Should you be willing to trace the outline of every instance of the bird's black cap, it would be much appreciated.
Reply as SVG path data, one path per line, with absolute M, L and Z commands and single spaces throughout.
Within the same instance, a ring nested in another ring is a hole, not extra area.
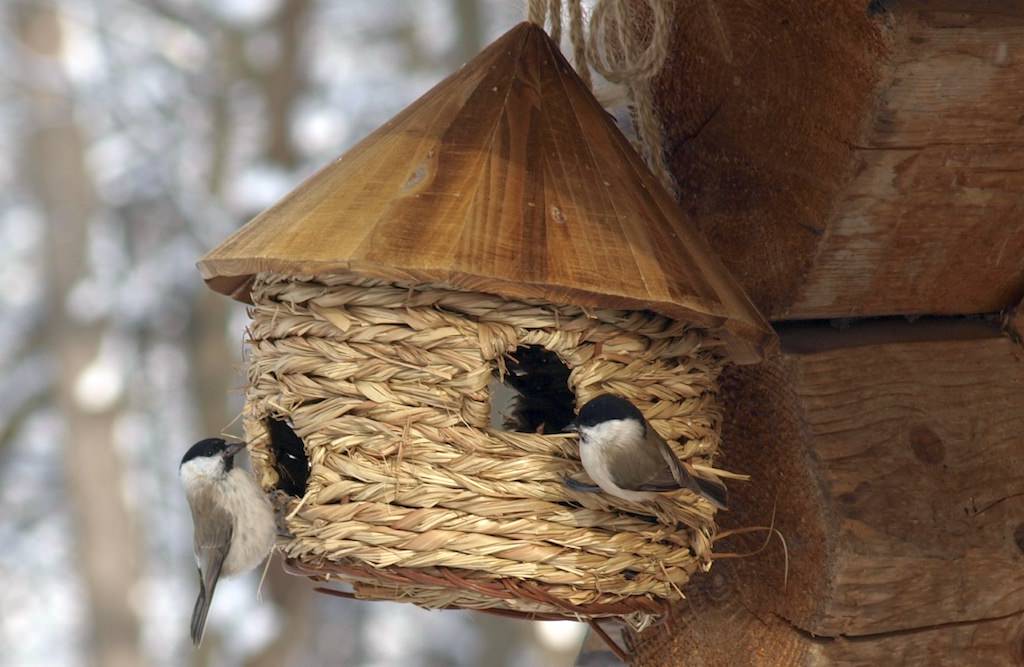
M 613 420 L 634 419 L 643 424 L 645 419 L 639 409 L 629 401 L 619 396 L 608 394 L 602 394 L 589 401 L 581 408 L 576 423 L 580 426 L 586 427 Z
M 223 455 L 229 448 L 229 444 L 224 440 L 220 438 L 208 438 L 195 443 L 184 455 L 179 466 L 193 459 L 201 457 L 209 457 Z M 233 455 L 237 450 L 230 456 L 225 457 L 225 467 L 230 470 L 233 464 Z

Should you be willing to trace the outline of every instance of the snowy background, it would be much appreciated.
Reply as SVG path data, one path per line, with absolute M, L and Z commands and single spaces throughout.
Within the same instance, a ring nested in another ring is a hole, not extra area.
M 167 665 L 543 666 L 572 664 L 582 635 L 578 623 L 536 624 L 458 612 L 427 612 L 408 605 L 353 602 L 312 594 L 310 584 L 271 568 L 260 604 L 255 599 L 259 573 L 219 586 L 203 648 L 193 652 L 186 632 L 197 586 L 191 552 L 191 521 L 176 481 L 176 466 L 186 447 L 202 436 L 240 432 L 243 307 L 205 289 L 193 264 L 203 252 L 384 121 L 525 16 L 524 0 L 6 0 L 0 8 L 0 400 L 0 665 Z

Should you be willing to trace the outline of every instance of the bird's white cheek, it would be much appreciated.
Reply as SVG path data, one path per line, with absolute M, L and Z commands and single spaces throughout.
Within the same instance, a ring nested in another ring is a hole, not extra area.
M 224 469 L 223 462 L 220 457 L 199 457 L 182 464 L 179 469 L 179 477 L 182 485 L 186 492 L 191 493 L 200 488 L 215 482 L 221 478 Z

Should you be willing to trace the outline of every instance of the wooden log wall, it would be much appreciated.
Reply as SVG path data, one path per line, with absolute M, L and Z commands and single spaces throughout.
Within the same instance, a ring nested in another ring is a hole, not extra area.
M 723 466 L 754 475 L 751 484 L 731 484 L 731 511 L 720 516 L 722 528 L 768 524 L 773 506 L 790 551 L 789 580 L 783 585 L 783 557 L 777 542 L 753 559 L 718 561 L 709 576 L 695 579 L 666 623 L 629 638 L 638 665 L 1024 665 L 1024 345 L 1024 102 L 1024 3 L 1014 0 L 837 0 L 833 2 L 679 0 L 671 62 L 658 80 L 657 100 L 667 131 L 667 150 L 685 208 L 781 335 L 783 350 L 758 367 L 730 369 L 722 384 L 727 407 Z M 756 537 L 723 540 L 719 552 L 755 549 Z
M 681 187 L 681 200 L 754 301 L 771 319 L 794 319 L 883 315 L 984 313 L 1002 310 L 1024 297 L 1024 3 L 1014 0 L 838 0 L 832 2 L 679 0 L 671 59 L 658 80 L 657 97 L 666 131 L 668 158 Z
M 751 484 L 731 484 L 732 510 L 721 517 L 722 528 L 769 524 L 773 505 L 790 550 L 789 581 L 783 585 L 783 554 L 777 542 L 753 559 L 717 562 L 708 578 L 697 578 L 671 620 L 635 638 L 634 647 L 641 665 L 1020 665 L 1024 659 L 1024 413 L 1024 349 L 987 321 L 855 324 L 845 333 L 821 324 L 781 328 L 785 352 L 757 367 L 731 369 L 723 382 L 727 401 L 725 467 L 754 475 Z M 760 538 L 733 538 L 717 550 L 750 551 Z

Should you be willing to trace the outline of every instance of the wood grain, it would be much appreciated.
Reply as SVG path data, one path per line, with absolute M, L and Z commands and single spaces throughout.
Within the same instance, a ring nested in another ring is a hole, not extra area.
M 955 0 L 811 3 L 777 0 L 749 4 L 690 0 L 678 4 L 675 43 L 677 53 L 658 82 L 658 98 L 667 128 L 667 155 L 682 190 L 681 200 L 757 306 L 775 320 L 901 314 L 962 314 L 1000 311 L 1024 297 L 1024 86 L 1024 5 L 1016 0 Z
M 896 3 L 891 68 L 881 85 L 871 124 L 863 139 L 852 146 L 854 175 L 838 199 L 816 258 L 793 305 L 786 312 L 787 317 L 821 317 L 913 313 L 941 314 L 998 312 L 1024 296 L 1024 58 L 1024 4 L 1014 1 L 976 3 L 944 1 Z
M 803 620 L 803 627 L 825 635 L 857 635 L 988 618 L 1024 611 L 1024 554 L 1013 535 L 1024 520 L 1024 457 L 1020 457 L 1024 431 L 1024 367 L 1017 347 L 1005 337 L 988 340 L 882 345 L 793 358 L 793 378 L 822 482 L 826 486 L 836 543 L 827 606 Z
M 925 340 L 914 332 L 914 342 L 872 343 L 782 355 L 759 366 L 728 370 L 722 382 L 728 408 L 723 446 L 728 458 L 721 464 L 754 475 L 751 485 L 731 485 L 732 511 L 720 520 L 723 527 L 767 524 L 777 502 L 777 524 L 786 537 L 791 555 L 789 583 L 783 588 L 781 551 L 774 545 L 754 559 L 716 563 L 710 579 L 700 579 L 687 592 L 692 611 L 684 603 L 665 627 L 640 636 L 648 665 L 675 664 L 655 656 L 668 653 L 683 660 L 703 652 L 713 656 L 701 664 L 869 665 L 874 664 L 1021 664 L 1024 654 L 1024 459 L 1020 455 L 1024 430 L 1024 355 L 1019 345 L 997 332 L 982 340 L 972 330 L 965 339 Z M 723 648 L 707 649 L 717 625 L 738 628 Z M 754 538 L 732 538 L 715 548 L 741 551 L 758 546 Z M 745 652 L 763 651 L 756 660 L 742 661 Z M 831 330 L 824 326 L 818 336 L 828 339 Z
M 1020 343 L 1024 343 L 1024 302 L 1018 304 L 1004 313 L 1002 319 L 1002 323 L 1003 329 L 1010 338 L 1015 342 Z
M 770 316 L 778 316 L 790 306 L 818 248 L 834 200 L 850 176 L 850 144 L 858 141 L 871 109 L 885 51 L 884 22 L 869 16 L 861 0 L 835 0 L 827 3 L 796 0 L 764 0 L 760 2 L 724 2 L 720 0 L 684 0 L 676 4 L 675 31 L 668 62 L 655 84 L 655 96 L 665 129 L 666 157 L 678 183 L 681 207 L 690 214 L 757 306 Z
M 473 60 L 216 248 L 198 263 L 212 288 L 245 299 L 253 273 L 317 274 L 349 270 L 372 277 L 447 284 L 462 289 L 596 307 L 651 309 L 675 318 L 723 328 L 743 342 L 749 361 L 758 358 L 761 346 L 774 335 L 687 217 L 666 194 L 545 33 L 535 25 L 521 23 Z
M 778 614 L 756 610 L 746 598 L 743 578 L 736 573 L 734 563 L 717 564 L 711 576 L 694 581 L 687 589 L 687 601 L 675 608 L 663 627 L 654 629 L 634 640 L 637 667 L 766 667 L 770 666 L 801 667 L 843 666 L 876 667 L 886 665 L 899 665 L 903 667 L 961 667 L 965 665 L 992 667 L 1014 667 L 1024 663 L 1024 645 L 1020 640 L 1024 632 L 1024 615 L 977 622 L 858 637 L 821 637 L 799 630 Z

